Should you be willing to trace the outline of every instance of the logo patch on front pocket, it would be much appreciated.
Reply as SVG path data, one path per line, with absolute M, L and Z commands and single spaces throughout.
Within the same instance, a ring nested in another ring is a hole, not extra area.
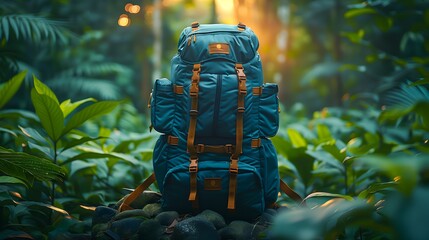
M 222 178 L 205 178 L 204 181 L 204 190 L 213 191 L 218 190 L 222 190 L 221 179 Z
M 209 54 L 229 54 L 230 52 L 229 45 L 225 43 L 211 43 L 213 44 L 209 44 Z

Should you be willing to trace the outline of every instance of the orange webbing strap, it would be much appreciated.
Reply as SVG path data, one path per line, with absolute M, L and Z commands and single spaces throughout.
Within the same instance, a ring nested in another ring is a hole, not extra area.
M 235 151 L 235 146 L 231 144 L 221 145 L 211 145 L 197 144 L 196 147 L 197 153 L 210 153 L 229 154 L 233 154 L 234 149 Z
M 238 79 L 238 98 L 237 103 L 236 126 L 236 147 L 234 152 L 231 157 L 230 170 L 229 168 L 230 174 L 229 190 L 228 199 L 228 209 L 232 210 L 235 209 L 235 198 L 237 185 L 238 163 L 239 157 L 242 153 L 243 131 L 243 117 L 245 109 L 244 105 L 245 97 L 247 93 L 246 82 L 246 76 L 244 72 L 244 69 L 242 65 L 237 63 L 235 67 Z
M 144 180 L 138 187 L 125 198 L 123 202 L 120 206 L 119 208 L 119 212 L 121 212 L 126 210 L 130 210 L 134 209 L 130 206 L 132 202 L 138 198 L 151 184 L 155 182 L 156 178 L 154 173 L 152 173 L 149 177 Z
M 193 73 L 191 81 L 190 93 L 191 101 L 190 117 L 190 121 L 187 140 L 187 149 L 190 155 L 190 163 L 189 167 L 190 177 L 190 188 L 189 201 L 195 201 L 197 193 L 197 181 L 198 161 L 198 157 L 196 149 L 194 145 L 195 135 L 197 122 L 198 110 L 198 100 L 199 84 L 201 68 L 201 64 L 194 64 L 193 69 Z
M 291 198 L 297 202 L 301 204 L 303 201 L 302 197 L 289 187 L 287 183 L 285 183 L 281 178 L 280 180 L 280 189 L 285 193 Z

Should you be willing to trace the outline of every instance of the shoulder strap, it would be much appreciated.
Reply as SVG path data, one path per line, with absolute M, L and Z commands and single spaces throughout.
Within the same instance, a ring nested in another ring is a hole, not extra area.
M 302 197 L 291 188 L 290 188 L 288 184 L 281 179 L 280 180 L 280 189 L 285 193 L 291 198 L 297 202 L 301 204 L 306 204 L 303 201 Z
M 132 202 L 140 196 L 143 192 L 145 190 L 153 183 L 154 183 L 156 179 L 154 173 L 152 173 L 149 177 L 142 182 L 138 187 L 125 198 L 123 202 L 120 206 L 119 208 L 119 212 L 121 212 L 127 210 L 131 210 L 134 209 L 130 206 Z

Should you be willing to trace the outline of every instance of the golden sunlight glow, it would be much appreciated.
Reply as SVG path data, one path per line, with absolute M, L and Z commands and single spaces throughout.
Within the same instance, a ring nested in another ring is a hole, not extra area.
M 401 179 L 401 177 L 400 176 L 396 176 L 396 178 L 395 176 L 393 180 L 396 182 L 400 181 Z
M 129 12 L 130 7 L 134 6 L 132 5 L 134 4 L 128 3 L 125 5 L 125 11 Z
M 129 15 L 123 14 L 119 17 L 118 21 L 118 25 L 124 27 L 125 27 L 129 26 L 131 22 L 128 16 Z
M 236 21 L 234 10 L 234 0 L 216 0 L 216 12 L 218 16 L 218 21 L 222 23 L 233 24 L 237 24 L 237 19 Z
M 133 6 L 129 7 L 129 9 L 128 9 L 130 13 L 131 13 L 135 14 L 140 12 L 140 8 L 141 9 L 139 5 L 131 5 Z

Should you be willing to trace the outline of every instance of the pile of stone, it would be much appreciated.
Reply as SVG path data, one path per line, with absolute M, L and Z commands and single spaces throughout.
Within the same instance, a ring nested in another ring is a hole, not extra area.
M 96 208 L 92 221 L 92 239 L 108 240 L 115 239 L 165 239 L 178 240 L 201 239 L 209 240 L 228 239 L 245 240 L 267 238 L 268 228 L 271 224 L 277 211 L 272 209 L 268 209 L 254 222 L 249 222 L 236 220 L 227 223 L 221 215 L 211 210 L 206 210 L 196 215 L 181 215 L 174 211 L 162 211 L 160 202 L 161 196 L 157 192 L 146 191 L 132 204 L 133 210 L 118 212 L 117 210 L 122 201 L 112 206 L 100 206 Z

